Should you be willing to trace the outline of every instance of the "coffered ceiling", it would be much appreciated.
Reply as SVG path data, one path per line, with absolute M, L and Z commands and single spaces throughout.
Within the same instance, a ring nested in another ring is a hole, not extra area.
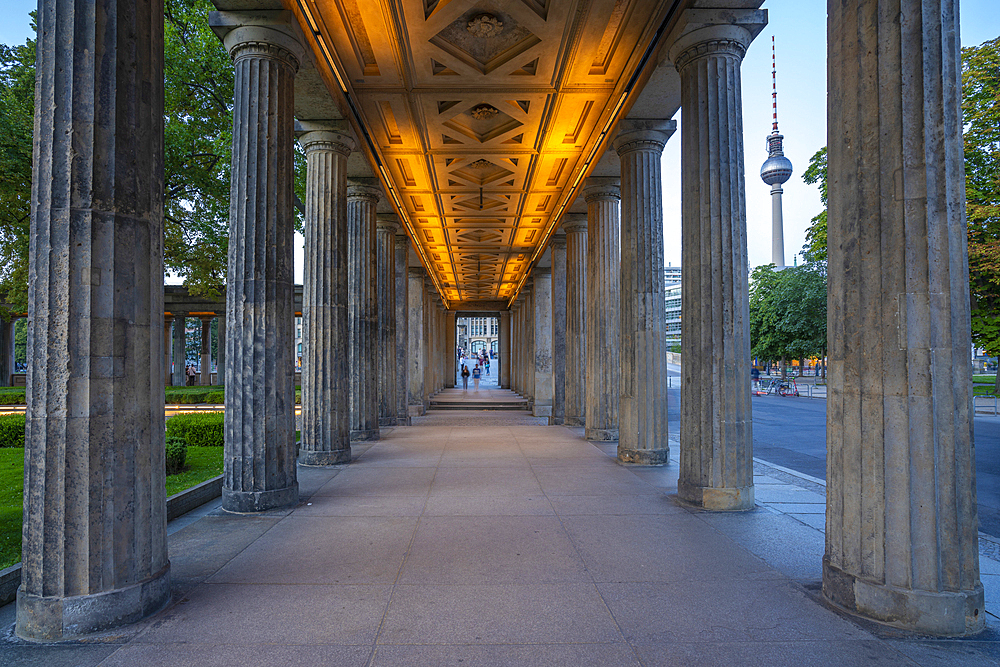
M 295 12 L 312 48 L 321 72 L 366 138 L 363 145 L 379 168 L 385 186 L 443 297 L 451 305 L 511 300 L 543 250 L 560 215 L 572 201 L 581 181 L 607 145 L 605 134 L 629 102 L 628 95 L 654 43 L 680 2 L 669 0 L 295 0 L 284 4 Z

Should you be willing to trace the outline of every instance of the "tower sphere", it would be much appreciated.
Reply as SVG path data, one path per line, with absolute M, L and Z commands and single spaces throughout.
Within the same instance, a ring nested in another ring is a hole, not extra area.
M 788 181 L 793 171 L 792 164 L 788 158 L 780 154 L 770 156 L 763 164 L 760 171 L 760 176 L 767 185 L 782 184 Z

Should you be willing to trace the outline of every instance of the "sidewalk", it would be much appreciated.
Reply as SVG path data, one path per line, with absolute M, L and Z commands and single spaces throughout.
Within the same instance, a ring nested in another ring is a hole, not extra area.
M 384 430 L 381 442 L 355 447 L 356 462 L 332 469 L 298 469 L 303 501 L 293 510 L 246 517 L 222 513 L 216 503 L 169 524 L 174 596 L 172 605 L 144 623 L 91 640 L 60 645 L 32 645 L 12 638 L 13 604 L 0 609 L 6 636 L 0 645 L 0 665 L 333 665 L 342 666 L 631 665 L 1000 665 L 1000 623 L 991 615 L 987 632 L 973 640 L 935 640 L 852 619 L 825 604 L 819 592 L 823 546 L 823 484 L 759 461 L 756 466 L 757 510 L 732 514 L 704 513 L 676 502 L 677 444 L 672 444 L 672 464 L 663 468 L 626 468 L 614 462 L 615 443 L 592 444 L 582 439 L 582 429 L 548 426 L 522 412 L 476 412 L 456 410 L 414 418 L 412 427 Z M 984 579 L 1000 576 L 996 561 L 983 559 Z M 986 588 L 990 613 L 997 614 L 995 588 Z

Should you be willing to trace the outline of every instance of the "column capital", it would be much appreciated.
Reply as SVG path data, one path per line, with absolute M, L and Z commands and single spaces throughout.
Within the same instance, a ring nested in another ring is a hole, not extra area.
M 234 62 L 246 57 L 265 57 L 285 62 L 296 72 L 305 57 L 304 36 L 292 12 L 288 10 L 270 10 L 268 11 L 244 12 L 214 11 L 209 12 L 209 26 L 222 41 Z
M 621 194 L 620 179 L 611 177 L 591 177 L 584 180 L 584 185 L 583 192 L 587 203 L 600 200 L 621 200 Z
M 348 200 L 355 199 L 367 200 L 376 205 L 382 198 L 382 193 L 379 188 L 363 184 L 355 183 L 349 183 L 347 189 L 347 196 Z
M 567 238 L 565 230 L 557 230 L 555 234 L 553 234 L 552 239 L 552 248 L 557 249 L 565 250 L 567 246 Z
M 577 233 L 586 232 L 588 228 L 588 224 L 587 215 L 580 213 L 569 213 L 563 215 L 561 226 L 567 235 Z
M 426 272 L 423 266 L 418 266 L 414 267 L 408 267 L 408 273 L 409 277 L 415 278 L 419 278 L 423 279 L 426 274 Z
M 395 235 L 399 233 L 401 227 L 396 214 L 378 214 L 376 218 L 376 227 L 378 231 L 389 232 Z
M 551 267 L 535 267 L 532 272 L 532 277 L 546 277 L 551 276 L 552 271 Z
M 749 45 L 767 24 L 767 10 L 743 9 L 689 9 L 682 12 L 679 20 L 666 42 L 670 45 L 667 50 L 668 56 L 678 70 L 699 58 L 711 55 L 729 56 L 742 60 Z
M 350 134 L 333 130 L 321 130 L 317 129 L 302 131 L 297 127 L 298 141 L 302 146 L 306 154 L 316 151 L 334 151 L 347 158 L 356 148 L 356 142 Z
M 654 151 L 658 154 L 661 153 L 666 143 L 676 130 L 676 121 L 667 119 L 624 119 L 619 123 L 617 135 L 613 141 L 613 146 L 620 157 L 632 152 L 640 150 Z

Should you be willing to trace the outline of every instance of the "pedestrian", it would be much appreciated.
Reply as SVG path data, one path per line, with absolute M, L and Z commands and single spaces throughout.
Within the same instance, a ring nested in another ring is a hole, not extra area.
M 752 385 L 755 389 L 759 387 L 760 379 L 760 373 L 759 369 L 755 366 L 753 366 L 751 371 Z
M 187 386 L 194 386 L 194 382 L 196 373 L 193 365 L 186 365 L 187 382 Z
M 462 364 L 461 371 L 461 375 L 463 383 L 463 391 L 467 391 L 468 385 L 468 380 L 470 373 L 468 367 L 464 364 Z
M 490 362 L 488 356 L 485 362 L 485 375 L 489 377 L 490 371 Z
M 479 385 L 482 371 L 478 363 L 472 372 L 472 376 L 474 381 L 474 391 L 478 392 Z

